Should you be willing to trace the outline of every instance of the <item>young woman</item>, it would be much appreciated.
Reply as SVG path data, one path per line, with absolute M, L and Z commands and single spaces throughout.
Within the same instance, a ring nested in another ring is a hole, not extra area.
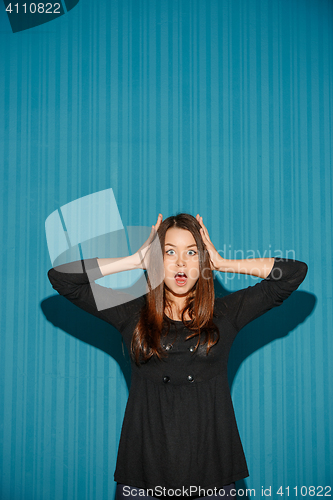
M 160 213 L 146 243 L 133 255 L 123 258 L 89 259 L 59 266 L 50 270 L 48 276 L 53 288 L 76 305 L 111 324 L 120 331 L 131 356 L 132 374 L 131 386 L 123 423 L 114 478 L 117 483 L 117 499 L 146 495 L 157 498 L 169 495 L 175 497 L 236 497 L 235 482 L 249 475 L 236 423 L 227 377 L 227 364 L 229 352 L 236 335 L 245 325 L 274 307 L 281 305 L 302 282 L 307 274 L 307 266 L 304 262 L 279 258 L 232 260 L 223 259 L 214 247 L 201 217 L 182 213 L 163 220 Z M 147 269 L 149 290 L 145 295 L 134 298 L 122 292 L 99 286 L 94 281 L 106 275 L 137 268 Z M 260 282 L 222 298 L 215 298 L 212 270 L 253 275 L 262 278 Z

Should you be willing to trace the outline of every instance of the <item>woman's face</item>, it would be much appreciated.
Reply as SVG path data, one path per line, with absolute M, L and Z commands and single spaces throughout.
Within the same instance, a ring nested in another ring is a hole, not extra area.
M 169 228 L 166 233 L 165 238 L 164 261 L 164 282 L 171 291 L 175 294 L 179 295 L 187 294 L 195 284 L 199 277 L 199 260 L 198 249 L 194 238 L 190 231 L 178 228 Z

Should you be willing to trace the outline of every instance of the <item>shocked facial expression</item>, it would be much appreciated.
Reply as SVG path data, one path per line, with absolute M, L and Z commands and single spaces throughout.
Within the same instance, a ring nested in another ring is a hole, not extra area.
M 199 260 L 198 249 L 194 238 L 190 231 L 179 228 L 169 228 L 166 233 L 165 238 L 164 261 L 164 282 L 167 286 L 174 294 L 181 295 L 188 293 L 196 283 L 199 277 Z

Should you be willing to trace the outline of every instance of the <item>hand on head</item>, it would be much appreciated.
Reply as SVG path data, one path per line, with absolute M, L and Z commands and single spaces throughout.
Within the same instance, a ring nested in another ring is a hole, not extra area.
M 136 253 L 139 254 L 139 258 L 141 263 L 139 268 L 146 269 L 147 269 L 147 262 L 143 262 L 146 256 L 151 244 L 153 241 L 158 229 L 160 226 L 162 222 L 163 218 L 162 214 L 159 214 L 157 220 L 156 224 L 152 226 L 150 234 L 148 238 L 145 242 Z
M 209 234 L 207 229 L 203 223 L 203 219 L 198 213 L 196 217 L 197 221 L 201 224 L 200 233 L 202 238 L 210 257 L 211 267 L 212 270 L 217 270 L 219 269 L 222 258 L 217 251 L 210 239 Z

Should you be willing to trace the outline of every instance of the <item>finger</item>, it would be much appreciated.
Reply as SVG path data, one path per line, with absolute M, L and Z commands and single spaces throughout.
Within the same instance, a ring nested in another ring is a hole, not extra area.
M 156 232 L 157 230 L 160 226 L 162 222 L 163 216 L 162 218 L 162 214 L 159 214 L 156 225 L 155 226 Z
M 204 241 L 206 241 L 204 240 L 208 241 L 205 233 L 203 228 L 200 228 L 200 233 Z
M 157 217 L 157 221 L 155 225 L 152 225 L 152 229 L 151 232 L 153 233 L 157 232 L 158 229 L 161 223 L 163 218 L 162 214 L 159 214 L 158 219 Z
M 204 225 L 202 219 L 202 218 L 198 213 L 196 217 L 196 218 L 199 223 L 203 228 Z
M 203 220 L 202 215 L 201 217 L 200 215 L 198 220 L 202 227 L 207 231 L 207 230 L 203 222 Z
M 202 235 L 202 238 L 204 243 L 207 249 L 209 249 L 212 244 L 210 239 L 204 231 L 205 230 L 201 229 L 203 237 Z
M 206 229 L 206 228 L 203 222 L 203 218 L 201 216 L 200 218 L 200 222 L 203 228 Z
M 202 218 L 198 213 L 196 217 L 196 218 L 199 223 L 201 226 L 202 227 L 204 227 L 202 220 Z
M 202 232 L 206 237 L 208 234 L 208 232 L 206 228 L 202 222 L 201 221 L 201 226 L 202 226 L 200 230 L 201 232 L 202 230 Z
M 160 213 L 157 218 L 156 223 L 157 224 L 151 226 L 154 228 L 158 225 L 160 217 Z
M 204 230 L 205 235 L 207 238 L 209 242 L 210 240 L 209 234 L 207 229 L 203 223 L 202 220 L 202 216 L 201 219 L 201 224 Z

